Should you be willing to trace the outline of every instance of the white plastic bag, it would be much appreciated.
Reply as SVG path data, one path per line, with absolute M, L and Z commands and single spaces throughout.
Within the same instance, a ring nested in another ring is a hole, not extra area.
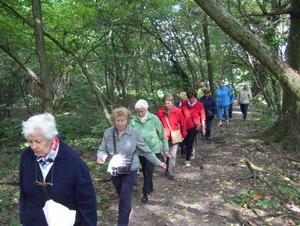
M 44 213 L 48 224 L 48 226 L 73 226 L 75 222 L 76 214 L 76 212 L 77 211 L 68 209 L 67 207 L 61 204 L 54 201 L 55 200 L 49 199 L 51 200 L 46 201 L 45 205 L 43 208 Z

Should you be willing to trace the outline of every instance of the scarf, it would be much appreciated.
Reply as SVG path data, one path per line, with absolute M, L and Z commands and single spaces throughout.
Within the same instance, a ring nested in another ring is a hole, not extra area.
M 187 100 L 188 103 L 188 105 L 191 109 L 192 108 L 196 105 L 197 101 L 198 100 L 194 101 L 195 102 L 191 103 L 188 101 Z
M 46 157 L 43 157 L 37 156 L 37 162 L 39 162 L 41 166 L 45 167 L 51 163 L 53 163 L 55 159 L 55 158 L 57 155 L 60 141 L 57 136 L 55 139 L 55 141 L 52 145 L 48 154 Z
M 138 118 L 141 122 L 143 124 L 146 122 L 148 114 L 148 112 L 146 112 L 145 116 L 142 118 L 141 118 L 137 116 Z

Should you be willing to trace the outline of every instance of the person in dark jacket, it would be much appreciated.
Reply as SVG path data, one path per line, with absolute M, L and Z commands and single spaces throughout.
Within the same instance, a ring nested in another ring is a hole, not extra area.
M 26 121 L 22 123 L 23 127 L 22 133 L 29 143 L 30 147 L 26 148 L 21 154 L 20 169 L 20 205 L 19 212 L 21 225 L 26 226 L 47 226 L 45 215 L 42 209 L 47 201 L 46 192 L 41 188 L 45 186 L 51 199 L 65 206 L 71 210 L 75 210 L 76 214 L 75 225 L 97 226 L 97 206 L 95 193 L 88 167 L 73 149 L 63 142 L 58 136 L 55 120 L 54 116 L 48 113 L 44 114 L 36 115 L 31 117 Z
M 204 89 L 204 94 L 199 100 L 204 106 L 206 117 L 206 134 L 204 137 L 208 140 L 212 139 L 211 138 L 211 134 L 213 123 L 214 116 L 217 115 L 217 109 L 216 104 L 214 99 L 215 98 L 210 95 L 210 89 Z

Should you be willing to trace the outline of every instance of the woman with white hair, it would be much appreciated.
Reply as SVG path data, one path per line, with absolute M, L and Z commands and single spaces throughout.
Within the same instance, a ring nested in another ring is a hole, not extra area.
M 167 157 L 169 151 L 168 142 L 164 130 L 163 126 L 157 116 L 149 112 L 148 109 L 149 106 L 147 100 L 139 99 L 135 105 L 136 115 L 131 121 L 131 126 L 137 129 L 140 133 L 143 139 L 152 152 L 156 154 L 157 158 L 160 154 L 163 148 L 164 156 Z M 139 151 L 139 158 L 142 168 L 143 175 L 144 179 L 143 188 L 143 194 L 142 201 L 147 203 L 148 199 L 148 195 L 153 191 L 153 179 L 154 165 Z
M 89 170 L 87 166 L 74 150 L 66 144 L 59 138 L 54 116 L 48 113 L 44 114 L 36 115 L 31 117 L 26 121 L 22 123 L 23 128 L 22 133 L 27 140 L 30 146 L 25 149 L 21 154 L 20 171 L 20 207 L 19 212 L 21 225 L 26 226 L 48 226 L 43 209 L 48 197 L 72 210 L 76 210 L 75 225 L 86 225 L 93 226 L 97 225 L 97 210 L 96 197 Z

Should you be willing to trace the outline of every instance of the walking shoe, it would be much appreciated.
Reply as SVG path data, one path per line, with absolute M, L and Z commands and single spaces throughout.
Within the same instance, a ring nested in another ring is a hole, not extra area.
M 211 140 L 211 138 L 210 137 L 206 137 L 206 140 Z
M 144 202 L 147 202 L 148 200 L 148 194 L 145 193 L 142 198 L 143 203 Z
M 219 123 L 218 127 L 221 127 L 222 125 L 222 123 Z
M 193 159 L 191 160 L 195 159 L 195 149 L 193 147 L 193 151 L 192 151 L 190 159 Z
M 174 180 L 174 177 L 175 176 L 171 175 L 167 178 L 170 180 Z
M 129 221 L 133 212 L 133 207 L 129 215 Z
M 229 120 L 227 120 L 226 123 L 226 125 L 229 125 Z
M 190 167 L 191 166 L 190 161 L 186 161 L 185 163 L 185 167 Z

